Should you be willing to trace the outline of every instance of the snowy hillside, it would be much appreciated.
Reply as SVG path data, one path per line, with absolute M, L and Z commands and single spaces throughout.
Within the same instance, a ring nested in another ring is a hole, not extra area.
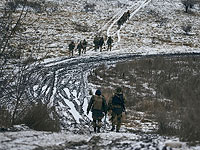
M 49 57 L 65 56 L 68 55 L 68 45 L 72 39 L 76 44 L 81 40 L 85 39 L 90 43 L 89 51 L 93 50 L 93 40 L 95 36 L 101 34 L 105 38 L 111 35 L 114 39 L 114 50 L 116 51 L 125 52 L 150 54 L 154 53 L 169 53 L 185 51 L 186 52 L 198 52 L 200 46 L 199 43 L 199 36 L 200 32 L 199 25 L 199 15 L 200 11 L 197 5 L 192 9 L 192 13 L 190 14 L 184 12 L 184 7 L 180 0 L 171 1 L 169 0 L 149 0 L 129 1 L 130 0 L 113 1 L 102 0 L 94 1 L 74 0 L 50 1 L 46 3 L 45 7 L 48 12 L 36 13 L 33 11 L 28 14 L 26 22 L 33 22 L 32 26 L 28 27 L 24 34 L 39 37 L 40 45 L 40 57 L 44 56 L 48 53 Z M 120 31 L 116 31 L 117 27 L 116 22 L 123 13 L 128 10 L 132 12 L 129 20 L 122 27 Z M 186 26 L 188 25 L 192 25 L 191 36 L 186 35 L 182 29 L 182 26 Z M 93 10 L 87 9 L 89 7 Z M 93 8 L 93 4 L 95 4 Z
M 199 31 L 200 33 L 198 15 L 200 12 L 195 6 L 195 10 L 196 15 L 192 15 L 184 13 L 184 8 L 180 0 L 175 1 L 151 0 L 129 1 L 96 1 L 94 11 L 86 11 L 84 8 L 86 2 L 77 0 L 73 1 L 63 0 L 65 1 L 53 1 L 52 5 L 55 3 L 59 6 L 56 11 L 49 14 L 44 13 L 40 14 L 31 13 L 29 19 L 38 18 L 39 14 L 39 20 L 34 25 L 39 27 L 36 32 L 41 36 L 41 55 L 46 53 L 48 50 L 49 55 L 60 58 L 44 64 L 44 68 L 40 71 L 46 72 L 42 80 L 46 81 L 41 85 L 37 85 L 41 79 L 38 77 L 33 76 L 35 87 L 31 90 L 35 91 L 34 97 L 42 97 L 49 94 L 48 98 L 51 102 L 52 105 L 59 105 L 62 115 L 73 120 L 78 123 L 79 123 L 86 119 L 85 113 L 89 96 L 88 91 L 89 87 L 87 79 L 87 76 L 90 71 L 97 66 L 103 63 L 109 64 L 117 62 L 120 56 L 122 60 L 130 59 L 131 55 L 140 54 L 144 55 L 149 54 L 154 54 L 188 52 L 198 52 L 199 48 Z M 93 51 L 93 39 L 96 34 L 100 34 L 105 37 L 112 35 L 114 39 L 114 47 L 112 52 L 105 51 L 101 53 Z M 67 57 L 60 57 L 61 56 L 68 56 L 68 45 L 71 40 L 73 40 L 77 43 L 85 38 L 90 45 L 85 55 L 78 57 L 67 59 Z M 120 30 L 117 30 L 116 20 L 127 10 L 131 11 L 130 19 L 122 26 Z M 189 21 L 192 25 L 192 30 L 193 34 L 189 36 L 184 34 L 181 28 L 181 26 Z M 94 1 L 87 1 L 88 4 L 94 4 Z M 70 118 L 66 112 L 70 112 Z M 45 78 L 48 78 L 47 83 Z
M 193 147 L 189 148 L 185 143 L 180 143 L 178 138 L 172 137 L 164 137 L 153 134 L 145 133 L 157 129 L 157 122 L 152 122 L 142 123 L 140 118 L 136 121 L 139 125 L 136 127 L 128 127 L 123 124 L 122 133 L 109 133 L 110 126 L 101 130 L 105 133 L 95 134 L 91 133 L 91 113 L 87 116 L 86 111 L 90 97 L 89 92 L 90 88 L 94 92 L 98 87 L 88 81 L 88 77 L 94 69 L 103 64 L 109 67 L 116 64 L 117 62 L 128 61 L 138 56 L 154 54 L 159 54 L 190 53 L 194 52 L 199 53 L 200 41 L 200 22 L 199 18 L 200 12 L 199 8 L 195 6 L 191 15 L 184 12 L 184 7 L 180 0 L 115 0 L 45 0 L 45 7 L 47 11 L 36 13 L 34 9 L 28 13 L 26 18 L 25 23 L 31 23 L 22 34 L 28 36 L 36 37 L 40 47 L 39 52 L 32 54 L 43 61 L 40 66 L 32 70 L 32 74 L 29 77 L 30 84 L 26 90 L 28 97 L 33 100 L 43 100 L 50 106 L 55 106 L 62 124 L 63 133 L 58 133 L 38 132 L 27 129 L 20 132 L 10 132 L 0 133 L 0 150 L 9 149 L 15 150 L 40 149 L 110 149 L 150 149 L 155 150 L 160 149 L 164 150 L 166 143 L 173 141 L 172 143 L 178 142 L 179 146 L 171 147 L 177 149 L 192 149 L 196 150 L 200 149 L 199 147 Z M 102 52 L 95 52 L 93 48 L 93 40 L 96 35 L 102 35 L 105 39 L 109 36 L 113 36 L 114 41 L 112 52 L 108 52 L 105 45 Z M 84 39 L 88 40 L 89 46 L 86 53 L 79 57 L 77 50 L 74 57 L 69 57 L 68 46 L 72 39 L 77 45 L 79 41 Z M 116 22 L 127 10 L 131 10 L 131 15 L 128 21 L 118 30 Z M 193 27 L 187 36 L 181 27 L 189 24 Z M 24 55 L 30 52 L 24 50 Z

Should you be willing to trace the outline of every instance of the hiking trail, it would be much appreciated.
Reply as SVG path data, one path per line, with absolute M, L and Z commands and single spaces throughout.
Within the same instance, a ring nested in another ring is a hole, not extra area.
M 112 22 L 108 28 L 107 31 L 107 37 L 112 36 L 110 37 L 115 37 L 117 34 L 117 39 L 118 39 L 114 46 L 113 47 L 113 48 L 117 48 L 115 47 L 118 46 L 118 42 L 119 43 L 121 39 L 120 35 L 120 31 L 125 25 L 134 15 L 151 2 L 151 0 L 145 0 L 143 1 L 139 1 L 137 2 L 133 5 L 125 10 L 121 12 L 119 12 L 115 15 L 113 17 L 109 22 L 104 25 L 104 26 L 110 23 L 112 20 Z M 117 25 L 116 24 L 119 19 L 123 16 L 124 12 L 127 12 L 129 9 L 130 13 L 130 16 L 128 20 L 121 25 L 120 29 L 117 29 Z M 106 27 L 103 27 L 103 28 L 104 29 Z

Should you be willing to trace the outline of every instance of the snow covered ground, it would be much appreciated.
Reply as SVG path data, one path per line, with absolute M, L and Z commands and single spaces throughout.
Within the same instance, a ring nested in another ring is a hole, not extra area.
M 200 149 L 200 147 L 190 147 L 186 146 L 186 143 L 180 142 L 177 138 L 173 137 L 165 137 L 154 134 L 136 133 L 128 133 L 124 132 L 118 133 L 112 132 L 93 134 L 75 134 L 71 132 L 66 132 L 56 133 L 44 132 L 34 131 L 28 129 L 18 132 L 10 132 L 0 133 L 0 150 L 69 150 L 74 149 L 89 150 L 93 149 L 106 150 L 114 150 L 118 149 L 122 150 L 126 149 L 127 150 L 140 150 L 138 149 L 145 150 L 164 150 L 164 148 L 168 149 L 179 150 L 196 150 Z
M 172 53 L 191 52 L 199 52 L 200 34 L 199 19 L 200 11 L 198 6 L 196 6 L 192 9 L 192 12 L 188 14 L 184 12 L 184 7 L 180 0 L 171 1 L 169 0 L 120 0 L 116 1 L 100 0 L 93 1 L 79 0 L 48 0 L 47 10 L 51 10 L 56 6 L 56 11 L 52 11 L 48 13 L 39 13 L 31 12 L 29 13 L 25 22 L 32 22 L 34 23 L 25 30 L 23 35 L 37 36 L 40 43 L 40 54 L 34 54 L 38 57 L 44 57 L 48 52 L 48 57 L 69 56 L 68 45 L 72 39 L 77 45 L 80 40 L 86 39 L 89 42 L 88 53 L 93 50 L 93 40 L 96 35 L 101 35 L 105 38 L 110 35 L 114 38 L 113 53 L 118 51 L 131 53 L 142 54 Z M 122 26 L 120 30 L 117 30 L 117 20 L 129 9 L 131 13 L 130 19 Z M 190 35 L 186 35 L 182 28 L 182 27 L 190 24 L 192 28 Z M 86 11 L 85 6 L 88 4 L 95 5 L 94 11 Z M 95 56 L 95 53 L 91 54 Z
M 111 1 L 105 0 L 87 1 L 87 3 L 95 4 L 95 11 L 91 12 L 85 12 L 84 8 L 86 1 L 82 0 L 62 0 L 58 1 L 53 1 L 61 6 L 57 11 L 49 14 L 43 13 L 29 13 L 26 21 L 31 22 L 39 17 L 38 22 L 34 22 L 34 26 L 40 28 L 28 28 L 23 34 L 37 33 L 40 37 L 41 49 L 39 53 L 39 57 L 44 57 L 48 52 L 50 59 L 45 59 L 40 70 L 35 70 L 30 79 L 32 83 L 27 91 L 33 99 L 46 97 L 50 105 L 54 105 L 59 113 L 66 128 L 84 131 L 82 135 L 71 132 L 52 133 L 48 132 L 38 132 L 27 129 L 22 131 L 14 132 L 0 132 L 0 150 L 27 150 L 32 149 L 39 150 L 48 149 L 46 150 L 71 149 L 143 149 L 161 150 L 167 144 L 174 143 L 170 147 L 176 150 L 198 150 L 200 147 L 189 147 L 182 143 L 175 137 L 164 137 L 154 134 L 148 134 L 143 132 L 146 126 L 148 131 L 148 125 L 141 126 L 138 133 L 131 132 L 123 125 L 121 133 L 109 132 L 105 130 L 104 133 L 94 134 L 90 132 L 88 123 L 91 119 L 91 113 L 89 117 L 85 113 L 90 96 L 88 92 L 91 87 L 94 91 L 96 86 L 88 83 L 87 77 L 93 69 L 102 64 L 112 65 L 117 62 L 130 60 L 139 55 L 143 55 L 158 54 L 199 52 L 200 34 L 200 30 L 199 9 L 195 7 L 194 11 L 197 15 L 192 15 L 186 14 L 180 0 L 170 1 L 172 0 L 125 0 Z M 113 34 L 114 42 L 113 49 L 110 53 L 104 49 L 102 53 L 93 51 L 93 39 L 96 34 L 100 34 L 105 37 Z M 77 43 L 85 38 L 90 45 L 86 54 L 80 56 L 68 57 L 68 44 L 72 39 Z M 131 18 L 117 31 L 116 19 L 120 17 L 124 12 L 131 9 L 132 14 Z M 186 23 L 192 23 L 192 36 L 186 36 L 180 27 Z M 88 29 L 84 33 L 79 27 L 82 26 Z M 132 130 L 138 132 L 138 128 Z

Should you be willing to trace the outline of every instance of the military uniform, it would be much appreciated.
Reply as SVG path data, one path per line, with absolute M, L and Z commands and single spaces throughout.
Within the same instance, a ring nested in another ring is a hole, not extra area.
M 127 19 L 131 18 L 130 17 L 130 11 L 128 9 L 127 14 Z
M 93 43 L 94 43 L 94 48 L 96 52 L 98 48 L 99 50 L 99 37 L 95 36 Z
M 110 52 L 111 51 L 113 40 L 110 36 L 107 41 L 108 49 L 109 50 L 110 48 Z
M 81 40 L 77 46 L 78 51 L 79 53 L 79 57 L 81 54 L 81 50 L 83 47 L 81 42 Z
M 99 41 L 100 52 L 102 52 L 102 48 L 104 44 L 104 38 L 102 36 Z
M 113 96 L 109 102 L 108 109 L 108 110 L 112 110 L 112 118 L 111 116 L 112 127 L 111 131 L 114 131 L 115 129 L 115 124 L 116 126 L 116 132 L 119 132 L 121 126 L 122 116 L 122 112 L 125 112 L 125 99 L 122 93 L 122 92 L 121 88 L 117 88 L 116 92 Z
M 122 25 L 129 19 L 130 15 L 130 11 L 129 10 L 123 14 L 121 18 L 117 21 L 118 27 L 119 30 L 121 26 Z
M 84 38 L 82 45 L 83 47 L 83 52 L 85 55 L 86 52 L 87 42 Z
M 87 111 L 87 115 L 91 109 L 92 113 L 93 123 L 94 131 L 97 132 L 95 131 L 100 132 L 101 124 L 102 124 L 101 121 L 104 116 L 104 113 L 108 112 L 107 111 L 107 104 L 105 98 L 101 95 L 101 91 L 99 90 L 97 90 L 95 94 L 95 95 L 92 96 L 88 105 Z
M 75 43 L 72 41 L 69 45 L 69 49 L 71 56 L 73 56 L 73 52 L 75 47 Z

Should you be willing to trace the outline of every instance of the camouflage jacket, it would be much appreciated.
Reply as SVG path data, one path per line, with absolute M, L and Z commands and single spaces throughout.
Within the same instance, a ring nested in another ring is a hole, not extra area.
M 101 96 L 96 95 L 93 95 L 90 100 L 88 105 L 87 112 L 89 112 L 91 110 L 93 113 L 93 110 L 99 110 L 106 113 L 107 111 L 107 104 L 105 99 L 104 96 L 100 95 Z M 100 105 L 100 103 L 96 103 L 96 101 L 99 101 L 96 99 L 101 99 L 102 100 Z M 99 105 L 100 106 L 95 106 L 95 105 Z
M 109 102 L 108 106 L 108 110 L 112 110 L 118 108 L 118 109 L 122 109 L 122 111 L 125 111 L 125 98 L 122 93 L 115 93 Z

